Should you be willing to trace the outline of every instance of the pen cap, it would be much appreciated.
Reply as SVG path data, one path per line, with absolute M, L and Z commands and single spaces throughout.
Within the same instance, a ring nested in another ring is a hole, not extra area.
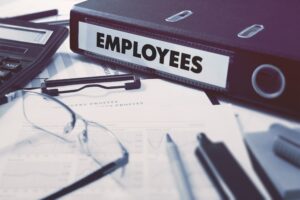
M 203 147 L 204 145 L 204 147 L 212 144 L 211 140 L 203 133 L 199 133 L 197 136 L 198 141 Z
M 52 96 L 58 96 L 59 94 L 59 93 L 58 89 L 47 89 L 46 82 L 45 82 L 41 84 L 41 89 L 42 93 Z
M 220 179 L 215 179 L 218 181 L 218 185 L 226 185 L 226 187 L 222 187 L 222 194 L 227 194 L 224 196 L 228 197 L 232 196 L 236 199 L 249 199 L 262 200 L 264 199 L 254 184 L 238 161 L 231 152 L 224 142 L 214 142 L 209 139 L 204 133 L 201 133 L 197 136 L 200 144 L 198 149 L 202 149 L 201 154 L 203 158 L 205 164 L 210 172 L 208 173 L 214 174 L 214 177 L 220 177 Z M 233 199 L 231 198 L 222 198 L 225 199 Z M 229 187 L 225 190 L 223 189 Z M 218 180 L 222 180 L 221 182 Z
M 42 93 L 52 96 L 58 96 L 59 94 L 59 93 L 58 89 L 52 89 L 42 88 Z
M 135 78 L 133 82 L 125 83 L 125 88 L 126 90 L 139 89 L 141 86 L 141 82 L 139 78 Z

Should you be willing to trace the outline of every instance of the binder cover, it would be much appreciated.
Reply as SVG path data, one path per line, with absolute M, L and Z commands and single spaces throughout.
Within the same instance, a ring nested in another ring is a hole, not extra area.
M 300 95 L 299 79 L 300 49 L 300 27 L 296 25 L 300 18 L 298 14 L 300 3 L 293 1 L 288 3 L 280 1 L 263 0 L 258 3 L 254 1 L 243 2 L 232 0 L 226 2 L 219 0 L 206 1 L 190 0 L 183 1 L 177 0 L 126 0 L 108 0 L 98 1 L 92 0 L 75 5 L 71 12 L 70 33 L 71 31 L 70 42 L 71 48 L 74 52 L 145 72 L 150 73 L 199 88 L 210 90 L 257 105 L 262 105 L 273 110 L 298 116 L 300 115 Z M 282 12 L 284 6 L 288 12 Z

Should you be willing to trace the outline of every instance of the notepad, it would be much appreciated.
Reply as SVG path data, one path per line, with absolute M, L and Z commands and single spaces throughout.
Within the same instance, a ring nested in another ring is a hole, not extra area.
M 284 159 L 292 164 L 296 166 L 300 169 L 300 132 L 288 128 L 282 125 L 278 124 L 275 124 L 271 126 L 270 130 L 272 133 L 277 135 L 277 137 L 274 142 L 273 147 L 274 152 L 280 157 Z
M 281 158 L 276 155 L 273 151 L 273 144 L 276 139 L 276 134 L 268 132 L 259 132 L 257 133 L 252 133 L 245 136 L 246 142 L 252 156 L 253 163 L 256 170 L 267 187 L 271 194 L 273 198 L 280 199 L 300 199 L 300 172 L 299 168 L 293 165 Z

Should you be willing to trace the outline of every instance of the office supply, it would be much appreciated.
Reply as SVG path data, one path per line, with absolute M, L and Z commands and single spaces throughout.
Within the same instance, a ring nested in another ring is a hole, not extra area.
M 90 77 L 64 79 L 48 80 L 43 81 L 40 86 L 34 87 L 28 87 L 17 90 L 9 93 L 0 98 L 0 105 L 13 101 L 17 98 L 23 96 L 23 89 L 28 91 L 32 90 L 41 89 L 42 93 L 52 96 L 57 96 L 64 93 L 73 93 L 78 92 L 87 88 L 95 87 L 105 89 L 119 89 L 123 88 L 126 90 L 139 89 L 141 86 L 141 82 L 139 78 L 131 74 L 125 74 L 121 75 L 101 76 Z M 74 87 L 61 90 L 56 87 L 69 86 L 71 85 L 81 85 L 75 88 Z M 122 85 L 117 83 L 113 85 L 105 85 L 101 83 L 121 82 L 119 81 L 123 81 Z
M 300 168 L 300 132 L 290 129 L 280 124 L 273 124 L 270 128 L 271 133 L 272 132 L 277 132 L 279 133 L 273 145 L 273 149 L 274 151 L 277 155 L 291 163 Z M 272 130 L 276 129 L 275 130 L 275 131 Z
M 180 195 L 180 199 L 185 200 L 195 200 L 191 185 L 189 180 L 188 175 L 179 151 L 176 145 L 171 138 L 169 134 L 166 135 L 166 140 L 167 152 L 170 163 L 175 181 L 178 188 L 178 191 Z
M 77 92 L 82 90 L 86 88 L 96 87 L 106 89 L 117 89 L 124 88 L 125 90 L 138 89 L 142 86 L 141 85 L 140 79 L 135 76 L 131 74 L 123 74 L 123 75 L 101 76 L 92 77 L 76 78 L 67 79 L 49 80 L 45 80 L 41 87 L 43 93 L 45 93 L 52 96 L 57 96 L 62 93 L 66 93 Z M 63 86 L 73 85 L 77 85 L 79 84 L 88 84 L 75 89 L 74 88 L 70 90 L 49 89 L 49 88 Z M 100 83 L 111 82 L 117 82 L 120 81 L 133 81 L 131 82 L 126 82 L 122 85 L 115 85 L 109 86 L 98 84 Z
M 51 25 L 55 25 L 68 26 L 69 24 L 69 19 L 64 19 L 66 20 L 58 20 L 44 21 L 40 23 L 45 23 Z
M 26 0 L 26 2 L 25 2 L 21 0 L 15 0 L 13 1 L 5 2 L 1 2 L 1 8 L 2 12 L 0 13 L 0 17 L 3 18 L 11 18 L 16 16 L 25 15 L 28 13 L 35 13 L 42 12 L 46 10 L 58 10 L 58 14 L 56 15 L 34 20 L 31 22 L 40 23 L 45 23 L 51 25 L 59 25 L 64 26 L 68 25 L 69 17 L 71 8 L 74 4 L 84 1 L 82 0 L 70 0 L 66 1 L 54 0 L 47 2 L 42 2 L 38 0 Z
M 293 24 L 298 15 L 299 1 L 289 4 L 289 12 L 284 15 L 278 14 L 280 9 L 285 5 L 282 1 L 275 4 L 268 0 L 263 2 L 258 8 L 255 2 L 251 1 L 244 3 L 229 2 L 225 5 L 220 6 L 218 1 L 202 2 L 191 0 L 185 2 L 177 1 L 165 1 L 162 5 L 161 1 L 145 1 L 132 0 L 128 2 L 118 1 L 88 1 L 75 5 L 71 12 L 71 24 L 70 28 L 71 48 L 74 52 L 114 63 L 122 64 L 126 67 L 143 71 L 183 83 L 204 89 L 208 89 L 233 98 L 281 112 L 297 116 L 300 112 L 299 97 L 295 94 L 299 84 L 297 74 L 300 61 L 298 37 L 300 29 Z M 170 16 L 176 18 L 175 23 L 168 20 Z M 132 12 L 127 12 L 129 7 Z M 157 11 L 154 16 L 153 10 Z M 279 22 L 274 24 L 274 20 Z
M 68 32 L 67 28 L 56 26 L 51 26 L 44 24 L 38 24 L 14 20 L 0 20 L 0 28 L 1 32 L 0 41 L 0 96 L 1 98 L 6 94 L 22 87 L 44 69 L 53 55 L 67 36 Z
M 103 179 L 70 194 L 65 198 L 76 199 L 88 198 L 93 199 L 154 199 L 180 199 L 171 173 L 164 143 L 165 132 L 172 132 L 172 137 L 180 149 L 180 153 L 185 159 L 185 165 L 188 172 L 194 193 L 196 199 L 220 199 L 219 195 L 205 173 L 199 166 L 197 159 L 193 154 L 194 148 L 197 144 L 195 137 L 200 129 L 210 133 L 209 137 L 219 141 L 224 141 L 244 167 L 253 179 L 257 180 L 253 171 L 244 146 L 230 106 L 212 106 L 205 93 L 157 79 L 143 80 L 141 89 L 126 91 L 122 90 L 116 91 L 101 90 L 92 88 L 88 91 L 84 90 L 77 94 L 68 94 L 57 97 L 86 119 L 103 123 L 111 130 L 115 132 L 130 152 L 130 160 L 124 171 L 116 171 L 114 176 L 108 176 Z M 85 176 L 92 171 L 97 170 L 88 161 L 56 140 L 50 140 L 38 131 L 25 124 L 18 128 L 18 113 L 23 114 L 17 108 L 22 105 L 22 101 L 16 101 L 12 111 L 4 114 L 0 119 L 1 145 L 0 153 L 1 157 L 10 147 L 6 148 L 8 140 L 15 138 L 19 145 L 15 147 L 16 151 L 21 153 L 7 160 L 0 159 L 0 179 L 5 181 L 0 181 L 0 198 L 23 199 L 37 199 L 46 194 L 78 179 Z M 116 182 L 115 177 L 117 177 L 121 182 Z M 32 181 L 33 177 L 39 182 Z
M 199 144 L 196 149 L 195 153 L 202 167 L 203 166 L 204 167 L 208 174 L 210 179 L 211 180 L 218 191 L 223 200 L 232 199 L 234 199 L 234 196 L 226 184 L 221 177 L 221 176 L 218 171 L 210 160 L 209 158 L 202 147 L 201 142 L 201 136 L 200 133 L 197 137 Z
M 48 136 L 54 136 L 58 138 L 67 145 L 72 144 L 74 145 L 79 144 L 82 153 L 84 154 L 98 165 L 98 169 L 94 172 L 55 192 L 42 199 L 55 199 L 59 198 L 91 183 L 123 167 L 128 163 L 129 155 L 128 151 L 126 148 L 114 133 L 102 124 L 87 120 L 81 117 L 65 104 L 57 99 L 48 95 L 30 91 L 23 91 L 23 111 L 25 119 L 33 126 L 31 127 L 38 129 L 42 134 L 46 134 Z M 81 123 L 83 126 L 77 125 Z M 106 156 L 108 152 L 110 156 Z M 107 147 L 107 143 L 110 145 Z
M 34 22 L 50 21 L 50 20 L 54 21 L 55 20 L 65 20 L 69 19 L 69 17 L 70 11 L 73 5 L 77 3 L 84 1 L 82 0 L 70 0 L 66 1 L 54 0 L 47 2 L 42 2 L 38 0 L 26 0 L 25 2 L 21 0 L 13 0 L 15 1 L 11 1 L 1 2 L 1 8 L 2 12 L 0 13 L 0 17 L 3 18 L 9 18 L 22 15 L 25 15 L 29 13 L 33 13 L 42 12 L 48 10 L 53 10 L 57 9 L 58 11 L 58 15 L 52 16 L 46 18 L 34 20 Z
M 33 13 L 21 15 L 8 18 L 9 19 L 14 20 L 18 20 L 29 21 L 43 18 L 57 15 L 58 14 L 58 10 L 56 9 L 53 9 L 49 10 Z
M 249 152 L 251 157 L 251 160 L 256 171 L 271 195 L 272 199 L 278 200 L 282 199 L 286 200 L 299 199 L 300 197 L 300 177 L 299 168 L 279 157 L 274 153 L 273 148 L 274 143 L 276 139 L 277 135 L 281 134 L 280 128 L 273 127 L 271 126 L 268 131 L 256 132 L 248 133 L 245 137 L 245 141 Z
M 233 196 L 235 200 L 236 199 L 264 199 L 263 197 L 243 169 L 235 159 L 227 148 L 222 142 L 214 143 L 209 140 L 203 132 L 198 137 L 199 141 L 198 154 L 202 155 L 203 158 L 205 158 L 206 165 L 211 166 L 212 164 L 213 168 L 210 171 L 210 173 L 217 172 L 217 174 L 214 174 L 214 179 L 215 177 L 217 182 L 220 178 L 224 181 L 218 182 L 218 188 L 222 189 L 221 194 L 227 199 L 232 199 Z M 202 159 L 199 157 L 200 160 L 204 160 Z
M 114 78 L 111 76 L 117 75 L 125 75 L 133 72 L 125 71 L 109 65 L 103 65 L 99 68 L 99 63 L 89 59 L 85 58 L 80 58 L 69 50 L 69 44 L 66 40 L 61 46 L 59 50 L 53 57 L 53 58 L 47 67 L 29 83 L 27 84 L 26 88 L 40 88 L 41 85 L 45 83 L 45 80 L 50 81 L 56 80 L 60 80 L 59 83 L 63 79 L 73 79 L 85 77 L 88 79 L 92 76 L 105 76 L 104 79 L 108 77 L 112 77 L 113 80 L 118 80 L 118 78 Z M 0 98 L 0 105 L 13 101 L 16 97 L 22 96 L 18 93 L 11 92 Z M 132 82 L 138 84 L 138 79 L 136 79 Z M 128 76 L 129 81 L 134 76 Z
M 71 51 L 69 47 L 69 41 L 65 40 L 48 65 L 41 73 L 37 75 L 35 79 L 29 83 L 26 87 L 40 87 L 44 80 L 52 80 L 76 78 L 88 77 L 97 76 L 109 76 L 127 74 L 132 74 L 132 72 L 119 69 L 119 67 L 110 65 L 104 63 L 99 67 L 99 62 L 83 57 L 79 56 Z

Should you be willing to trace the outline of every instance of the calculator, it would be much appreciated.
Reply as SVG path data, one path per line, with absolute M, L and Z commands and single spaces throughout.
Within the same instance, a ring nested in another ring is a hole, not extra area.
M 45 68 L 53 55 L 68 35 L 68 29 L 62 26 L 57 26 L 45 24 L 41 24 L 22 21 L 4 19 L 0 19 L 0 98 L 8 93 L 23 87 Z

